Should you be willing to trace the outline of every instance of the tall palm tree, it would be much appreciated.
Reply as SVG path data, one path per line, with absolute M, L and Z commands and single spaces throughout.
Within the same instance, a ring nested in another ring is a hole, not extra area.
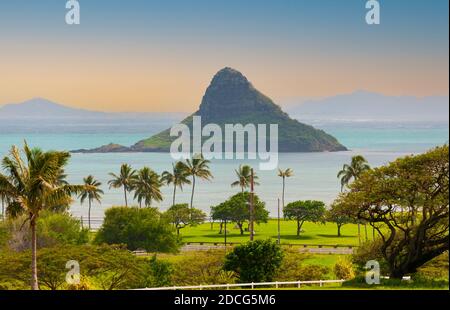
M 370 169 L 370 166 L 367 161 L 363 156 L 360 155 L 352 157 L 350 164 L 344 164 L 343 169 L 339 172 L 337 176 L 341 181 L 341 191 L 343 191 L 345 187 L 349 185 L 352 180 L 356 180 L 366 171 Z
M 282 178 L 282 206 L 284 210 L 285 204 L 285 184 L 286 178 L 292 177 L 294 174 L 293 170 L 291 168 L 287 168 L 289 169 L 283 170 L 279 169 L 278 176 Z
M 128 200 L 127 193 L 131 191 L 132 189 L 133 181 L 136 171 L 131 168 L 132 167 L 127 164 L 122 164 L 119 175 L 112 173 L 108 174 L 114 179 L 111 179 L 108 183 L 111 189 L 112 188 L 119 188 L 123 187 L 124 193 L 125 202 L 125 206 L 128 207 Z
M 188 178 L 188 176 L 186 172 L 185 165 L 181 162 L 176 162 L 178 163 L 172 165 L 172 172 L 166 171 L 163 172 L 162 177 L 161 179 L 164 184 L 169 185 L 173 184 L 174 188 L 173 193 L 173 204 L 171 205 L 175 205 L 176 191 L 176 189 L 179 187 L 182 191 L 183 185 L 187 184 L 187 185 L 191 184 L 191 182 Z
M 251 172 L 252 168 L 250 166 L 246 165 L 240 165 L 239 169 L 235 170 L 236 175 L 238 179 L 238 180 L 232 183 L 230 186 L 235 187 L 239 186 L 241 188 L 241 192 L 244 192 L 244 190 L 250 187 L 251 179 Z M 259 184 L 256 180 L 260 179 L 256 176 L 258 175 L 254 174 L 254 183 L 255 185 L 259 185 Z
M 196 182 L 196 177 L 205 180 L 209 180 L 213 177 L 210 171 L 209 166 L 210 161 L 204 159 L 203 155 L 196 155 L 192 160 L 188 159 L 184 165 L 184 168 L 187 174 L 192 177 L 192 186 L 191 201 L 190 206 L 192 210 L 193 204 L 194 194 Z
M 5 211 L 8 200 L 8 198 L 6 192 L 5 192 L 0 189 L 0 197 L 1 203 L 2 219 L 4 219 L 6 218 Z
M 362 174 L 366 171 L 371 169 L 369 164 L 367 160 L 361 155 L 356 156 L 352 157 L 350 164 L 344 164 L 343 169 L 339 172 L 337 176 L 341 182 L 341 192 L 343 192 L 345 187 L 348 187 L 352 180 L 358 180 Z M 359 242 L 361 245 L 361 224 L 358 220 L 358 234 Z
M 91 209 L 92 203 L 94 200 L 101 204 L 101 198 L 104 193 L 99 187 L 103 184 L 98 181 L 91 175 L 89 175 L 89 176 L 83 179 L 85 186 L 85 187 L 80 194 L 79 197 L 81 199 L 81 203 L 82 205 L 87 198 L 89 206 L 88 213 L 88 226 L 90 230 L 91 228 Z
M 133 186 L 135 193 L 134 197 L 138 202 L 141 208 L 143 203 L 148 207 L 152 205 L 152 201 L 162 201 L 161 184 L 160 176 L 150 168 L 145 167 L 138 171 L 133 183 Z
M 37 236 L 36 229 L 37 221 L 41 211 L 47 209 L 66 204 L 71 195 L 80 193 L 85 187 L 84 185 L 71 185 L 66 182 L 63 185 L 60 178 L 63 173 L 63 167 L 67 165 L 70 155 L 68 152 L 58 152 L 54 151 L 44 152 L 38 148 L 30 149 L 25 142 L 23 150 L 25 157 L 23 158 L 18 148 L 13 146 L 8 156 L 4 157 L 2 162 L 3 168 L 6 174 L 0 174 L 0 188 L 11 200 L 15 207 L 20 209 L 19 214 L 26 214 L 31 232 L 31 243 L 32 257 L 31 270 L 32 274 L 31 287 L 34 290 L 39 290 L 37 266 Z

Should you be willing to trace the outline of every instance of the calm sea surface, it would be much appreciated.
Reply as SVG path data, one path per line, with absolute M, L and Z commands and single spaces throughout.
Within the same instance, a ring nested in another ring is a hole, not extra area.
M 281 168 L 293 168 L 295 176 L 287 180 L 286 201 L 309 199 L 322 200 L 329 203 L 337 196 L 340 186 L 336 174 L 343 164 L 348 162 L 354 154 L 363 154 L 373 166 L 383 165 L 399 157 L 423 152 L 435 146 L 449 142 L 449 123 L 371 123 L 359 122 L 353 123 L 331 122 L 311 123 L 332 134 L 351 150 L 347 152 L 329 153 L 314 153 L 280 154 L 279 162 Z M 122 126 L 113 130 L 109 127 L 84 126 L 82 131 L 73 125 L 68 124 L 62 133 L 53 133 L 51 128 L 44 129 L 31 126 L 25 130 L 13 130 L 11 126 L 0 123 L 0 156 L 6 155 L 11 145 L 21 145 L 25 138 L 31 146 L 38 146 L 44 149 L 70 150 L 95 147 L 113 142 L 125 145 L 132 145 L 137 141 L 147 137 L 159 129 L 138 128 L 134 129 L 132 124 Z M 107 185 L 109 172 L 117 172 L 122 163 L 128 163 L 137 169 L 147 165 L 159 173 L 171 168 L 172 159 L 169 154 L 135 153 L 137 154 L 73 154 L 67 170 L 70 182 L 80 183 L 85 176 L 92 174 L 102 182 L 105 194 L 101 205 L 95 205 L 92 212 L 94 217 L 102 217 L 105 209 L 111 206 L 123 204 L 123 193 L 118 190 L 110 190 Z M 196 188 L 195 206 L 209 212 L 209 207 L 223 201 L 236 192 L 230 185 L 235 179 L 234 171 L 243 161 L 224 161 L 212 161 L 211 167 L 214 178 L 211 182 L 200 182 Z M 257 193 L 267 204 L 268 209 L 275 215 L 277 203 L 281 190 L 281 180 L 275 171 L 258 171 L 261 185 L 257 187 Z M 164 187 L 163 191 L 165 199 L 158 207 L 165 211 L 171 202 L 172 188 Z M 71 210 L 76 216 L 87 215 L 87 207 L 74 202 Z M 183 192 L 178 191 L 177 202 L 189 202 L 190 189 L 188 185 Z M 256 166 L 257 162 L 246 162 Z

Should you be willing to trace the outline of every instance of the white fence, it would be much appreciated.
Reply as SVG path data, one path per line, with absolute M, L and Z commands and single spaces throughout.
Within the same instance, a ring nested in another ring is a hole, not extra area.
M 302 281 L 280 282 L 252 283 L 236 284 L 207 285 L 191 286 L 180 286 L 155 288 L 151 288 L 137 289 L 140 290 L 149 290 L 153 291 L 168 290 L 193 290 L 216 289 L 226 289 L 226 290 L 238 288 L 247 288 L 254 289 L 258 287 L 266 286 L 278 288 L 281 286 L 295 286 L 300 289 L 302 285 L 318 285 L 322 287 L 326 284 L 335 284 L 339 283 L 342 284 L 346 280 L 319 280 L 317 281 Z

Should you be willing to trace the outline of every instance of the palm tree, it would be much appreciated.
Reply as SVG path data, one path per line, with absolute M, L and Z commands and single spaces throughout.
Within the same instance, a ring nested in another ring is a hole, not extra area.
M 79 198 L 81 199 L 81 203 L 82 205 L 87 198 L 88 200 L 89 207 L 88 212 L 88 224 L 90 230 L 91 228 L 91 209 L 92 203 L 94 200 L 101 204 L 101 196 L 105 193 L 99 187 L 103 184 L 98 181 L 91 175 L 90 175 L 82 180 L 84 180 L 85 187 L 81 193 L 80 192 Z
M 5 211 L 8 200 L 8 198 L 5 192 L 3 192 L 0 188 L 0 197 L 1 203 L 2 219 L 4 220 L 6 218 Z
M 204 159 L 203 155 L 199 156 L 195 156 L 192 160 L 187 159 L 186 163 L 184 164 L 184 168 L 187 175 L 192 176 L 192 190 L 190 208 L 193 209 L 193 204 L 194 194 L 196 182 L 196 177 L 205 180 L 209 180 L 213 177 L 209 169 L 209 165 L 210 161 Z
M 140 169 L 134 179 L 133 186 L 135 193 L 134 197 L 138 202 L 141 208 L 143 202 L 147 207 L 151 206 L 153 200 L 156 201 L 162 201 L 162 194 L 160 189 L 161 185 L 161 181 L 159 175 L 151 169 L 147 167 Z
M 363 156 L 360 155 L 352 157 L 351 164 L 345 164 L 342 170 L 338 173 L 337 177 L 341 179 L 341 191 L 343 191 L 345 187 L 349 185 L 352 180 L 356 180 L 366 171 L 370 169 L 370 166 L 367 161 Z
M 234 187 L 238 186 L 241 188 L 241 192 L 244 192 L 244 190 L 250 187 L 251 179 L 251 172 L 252 168 L 250 166 L 246 165 L 241 165 L 238 170 L 235 170 L 238 180 L 232 183 L 231 186 Z M 254 173 L 254 185 L 259 185 L 259 183 L 255 180 L 258 180 L 258 176 Z
M 66 152 L 58 152 L 54 151 L 44 152 L 38 148 L 30 149 L 25 141 L 24 150 L 25 159 L 22 155 L 17 147 L 13 146 L 8 156 L 4 157 L 2 163 L 6 174 L 0 174 L 0 190 L 10 198 L 12 204 L 20 210 L 19 214 L 26 214 L 31 232 L 31 240 L 32 260 L 31 267 L 32 271 L 31 288 L 34 290 L 39 290 L 37 266 L 37 236 L 36 229 L 37 221 L 41 211 L 47 209 L 66 204 L 72 194 L 78 194 L 86 187 L 83 185 L 69 185 L 65 181 L 63 185 L 60 178 L 63 173 L 63 168 L 68 162 L 70 154 Z
M 131 168 L 128 164 L 123 164 L 121 167 L 120 174 L 118 175 L 111 173 L 109 175 L 114 178 L 112 179 L 108 182 L 110 188 L 119 188 L 123 187 L 124 190 L 125 206 L 128 207 L 128 203 L 127 192 L 130 192 L 132 189 L 133 181 L 136 171 Z
M 178 163 L 172 165 L 172 172 L 166 171 L 163 172 L 162 177 L 161 179 L 164 184 L 168 185 L 173 184 L 174 188 L 173 193 L 173 204 L 171 205 L 175 205 L 176 190 L 178 186 L 182 191 L 183 185 L 187 184 L 191 184 L 191 182 L 188 178 L 188 176 L 186 172 L 185 165 L 181 162 L 176 162 Z
M 285 204 L 285 184 L 286 178 L 292 177 L 294 174 L 292 169 L 288 168 L 289 169 L 283 170 L 279 169 L 279 171 L 278 176 L 282 178 L 283 182 L 282 191 L 282 206 L 284 210 Z
M 337 176 L 341 181 L 341 192 L 343 192 L 345 187 L 348 187 L 352 180 L 358 180 L 362 174 L 366 171 L 371 169 L 369 164 L 367 160 L 361 155 L 356 156 L 352 157 L 350 164 L 344 164 L 343 169 L 339 172 Z M 360 226 L 361 224 L 358 220 L 358 232 L 359 242 L 361 245 L 361 228 Z

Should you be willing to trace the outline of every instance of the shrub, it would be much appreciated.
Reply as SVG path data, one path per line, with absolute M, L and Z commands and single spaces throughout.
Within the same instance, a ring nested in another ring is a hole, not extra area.
M 305 253 L 301 253 L 292 249 L 285 249 L 283 253 L 284 253 L 282 262 L 280 267 L 277 272 L 275 280 L 280 282 L 287 281 L 298 281 L 301 277 L 301 271 L 302 265 L 304 260 L 308 258 L 310 255 Z
M 299 275 L 298 280 L 301 281 L 313 281 L 322 280 L 326 279 L 330 271 L 329 267 L 318 265 L 303 265 L 305 266 L 301 266 L 298 272 Z
M 345 259 L 340 259 L 334 266 L 333 270 L 335 275 L 337 279 L 348 280 L 352 279 L 355 277 L 355 273 L 351 262 Z
M 365 267 L 367 262 L 374 260 L 380 262 L 381 273 L 385 275 L 389 273 L 389 269 L 387 264 L 382 255 L 381 250 L 381 246 L 382 244 L 378 238 L 377 240 L 364 243 L 363 245 L 356 249 L 355 253 L 352 256 L 352 262 L 356 265 L 358 273 L 362 273 L 366 271 Z
M 172 285 L 173 267 L 171 263 L 157 259 L 155 254 L 150 260 L 148 266 L 149 270 L 148 273 L 147 283 L 146 287 L 167 287 Z
M 268 239 L 269 240 L 259 240 L 238 246 L 231 252 L 227 255 L 224 266 L 224 270 L 236 272 L 240 282 L 268 282 L 272 281 L 277 271 L 280 267 L 283 259 L 283 252 L 279 245 L 272 240 Z
M 158 211 L 154 208 L 145 208 L 141 209 L 137 208 L 116 207 L 106 210 L 104 222 L 96 237 L 95 242 L 98 244 L 104 243 L 109 244 L 124 244 L 131 251 L 143 249 L 149 252 L 176 252 L 180 245 L 180 240 L 176 235 L 172 225 L 164 219 Z
M 37 244 L 38 248 L 50 247 L 60 245 L 79 245 L 87 243 L 89 239 L 89 234 L 88 230 L 82 228 L 79 220 L 67 213 L 58 213 L 46 211 L 42 212 L 37 222 Z M 14 251 L 24 251 L 30 249 L 30 234 L 25 217 L 22 216 L 18 218 L 8 220 L 4 225 L 8 233 L 9 239 L 7 243 L 10 249 Z
M 201 285 L 224 284 L 235 283 L 235 276 L 233 272 L 227 272 L 223 270 L 224 262 L 224 251 L 208 251 L 206 252 L 200 252 L 183 255 L 183 258 L 174 263 L 173 282 L 179 285 Z

